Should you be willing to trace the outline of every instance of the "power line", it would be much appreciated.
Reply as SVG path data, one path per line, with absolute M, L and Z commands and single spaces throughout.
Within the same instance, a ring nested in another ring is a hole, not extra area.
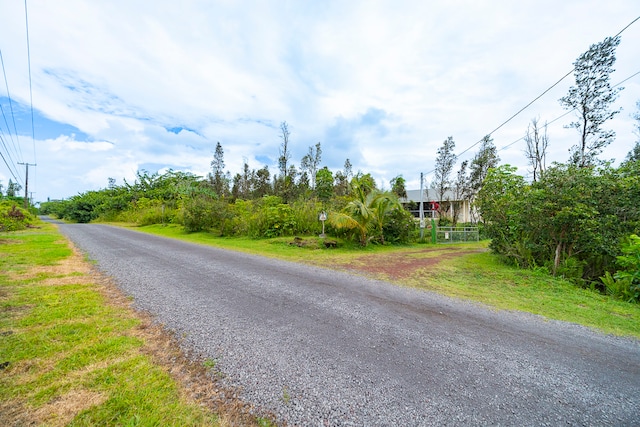
M 6 157 L 0 152 L 2 159 L 10 173 L 17 182 L 20 182 L 19 175 L 6 140 L 3 136 L 4 132 L 0 125 L 0 143 L 6 153 Z M 0 63 L 2 66 L 3 73 L 7 95 L 11 112 L 11 115 L 17 140 L 18 137 L 17 128 L 15 122 L 15 116 L 13 112 L 12 102 L 8 84 L 4 62 L 1 50 L 0 51 Z M 13 150 L 16 155 L 18 160 L 21 160 L 21 155 L 16 148 L 16 142 L 13 137 L 4 109 L 0 103 L 0 111 L 2 114 Z
M 11 158 L 9 157 L 9 161 L 8 163 L 6 159 L 2 153 L 3 152 L 0 152 L 0 156 L 11 174 L 16 181 L 20 181 L 19 180 L 14 172 L 11 168 L 10 164 L 14 164 Z M 0 142 L 2 142 L 2 145 L 5 146 L 5 142 L 3 137 L 0 134 Z M 9 153 L 7 151 L 7 155 L 9 156 Z
M 19 137 L 15 120 L 15 115 L 13 109 L 13 104 L 9 89 L 7 77 L 2 54 L 2 52 L 0 49 L 0 62 L 2 66 L 3 73 L 7 94 L 7 98 L 9 101 L 9 106 L 11 113 L 12 120 L 14 131 L 16 136 L 16 140 L 15 142 L 12 136 L 11 129 L 7 120 L 4 110 L 0 104 L 0 109 L 2 113 L 9 135 L 11 141 L 13 146 L 14 152 L 19 160 L 23 159 L 22 158 L 19 141 Z M 16 142 L 17 140 L 17 148 L 16 148 Z
M 508 123 L 521 113 L 556 86 L 575 71 L 575 67 L 556 82 L 544 91 L 534 99 L 510 117 L 489 133 L 457 155 L 459 157 L 483 141 L 485 137 L 490 136 Z M 639 20 L 640 20 L 640 16 L 638 16 L 615 35 L 614 37 L 618 37 L 620 35 L 633 24 Z M 638 72 L 618 84 L 618 85 L 640 73 Z M 427 175 L 435 171 L 434 169 L 426 173 Z M 523 139 L 522 138 L 510 144 L 511 145 Z M 560 117 L 564 117 L 567 113 Z M 558 118 L 553 121 L 560 119 Z
M 30 49 L 29 30 L 28 15 L 27 4 L 27 0 L 24 0 L 25 18 L 26 37 L 27 47 L 28 72 L 29 84 L 30 105 L 31 119 L 31 133 L 32 139 L 33 151 L 34 167 L 37 158 L 36 154 L 35 135 L 34 117 L 33 102 L 32 79 L 31 70 Z M 27 191 L 28 185 L 28 162 L 27 167 L 25 179 L 25 200 L 27 200 L 28 195 Z
M 31 121 L 32 141 L 33 145 L 33 149 L 34 161 L 36 160 L 35 137 L 34 115 L 33 106 L 33 99 L 32 82 L 31 69 L 30 52 L 29 29 L 28 21 L 27 4 L 27 0 L 24 1 L 25 11 L 25 19 L 26 35 L 27 49 L 28 71 L 29 87 L 30 99 Z
M 555 83 L 526 105 L 485 136 L 489 136 L 491 135 L 508 123 L 517 116 L 539 99 L 547 93 L 561 82 L 573 72 L 576 69 L 574 68 L 566 74 L 560 79 Z M 469 147 L 459 154 L 459 156 L 465 153 L 478 144 L 484 140 L 484 137 Z
M 546 122 L 545 125 L 548 125 L 553 123 L 557 121 L 571 113 L 577 109 L 573 108 L 560 116 L 554 119 L 549 122 Z M 626 78 L 614 85 L 613 84 L 613 88 L 617 87 L 621 85 L 625 82 L 640 74 L 640 71 L 637 71 L 637 72 Z M 502 151 L 508 148 L 518 142 L 524 140 L 524 136 L 517 140 L 510 143 L 506 145 L 499 149 L 498 150 L 498 151 Z

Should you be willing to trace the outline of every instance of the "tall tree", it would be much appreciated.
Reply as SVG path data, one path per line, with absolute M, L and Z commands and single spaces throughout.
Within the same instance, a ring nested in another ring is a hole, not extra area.
M 334 185 L 333 187 L 334 179 L 332 173 L 326 166 L 317 171 L 316 192 L 317 196 L 322 202 L 326 203 L 333 197 L 334 191 Z
M 483 139 L 479 150 L 474 157 L 469 167 L 469 189 L 471 193 L 472 199 L 482 187 L 483 182 L 487 175 L 489 169 L 494 168 L 498 165 L 500 159 L 497 153 L 497 149 L 495 146 L 491 137 L 487 134 Z
M 636 120 L 635 127 L 635 132 L 638 138 L 633 148 L 629 152 L 626 157 L 624 163 L 636 162 L 640 161 L 640 101 L 638 101 L 636 105 L 638 110 L 636 112 L 632 117 Z
M 291 157 L 291 153 L 289 147 L 290 131 L 287 123 L 285 121 L 280 124 L 280 130 L 281 132 L 280 137 L 282 140 L 279 153 L 278 164 L 280 172 L 281 186 L 281 195 L 285 203 L 288 202 L 291 184 L 291 179 L 289 179 L 289 173 L 290 169 L 289 165 L 289 161 Z
M 218 196 L 223 197 L 228 191 L 228 183 L 225 176 L 224 169 L 225 165 L 224 160 L 224 151 L 222 147 L 220 142 L 217 142 L 214 154 L 214 157 L 211 163 L 212 172 L 210 176 L 210 180 L 214 190 Z
M 445 198 L 450 202 L 449 198 L 446 194 L 452 188 L 451 174 L 455 165 L 457 158 L 454 152 L 455 148 L 455 142 L 451 136 L 444 141 L 442 146 L 437 151 L 438 156 L 437 157 L 435 163 L 434 179 L 432 185 L 436 192 L 436 197 L 439 203 L 438 211 L 439 217 L 442 218 L 444 213 L 451 206 L 445 206 Z
M 497 167 L 500 160 L 499 156 L 497 154 L 497 149 L 494 144 L 492 138 L 487 134 L 483 139 L 479 150 L 473 158 L 469 167 L 469 181 L 467 198 L 472 206 L 472 210 L 471 211 L 474 221 L 478 219 L 475 215 L 475 210 L 473 207 L 478 192 L 482 189 L 483 183 L 490 169 Z
M 454 192 L 455 203 L 454 210 L 452 217 L 453 225 L 456 226 L 459 216 L 460 212 L 464 206 L 464 201 L 469 192 L 469 178 L 467 175 L 468 160 L 466 160 L 461 163 L 460 168 L 457 172 L 453 190 Z
M 322 152 L 321 148 L 321 144 L 319 141 L 314 147 L 310 146 L 307 154 L 302 158 L 301 163 L 301 170 L 307 172 L 311 182 L 311 189 L 315 191 L 316 179 L 316 174 L 321 161 L 321 156 Z
M 265 166 L 257 171 L 254 176 L 253 191 L 255 198 L 260 198 L 271 193 L 270 172 L 268 166 Z
M 335 192 L 337 196 L 345 196 L 349 194 L 350 190 L 350 182 L 352 175 L 352 166 L 350 161 L 347 157 L 344 164 L 344 171 L 338 171 L 335 176 Z
M 533 181 L 536 182 L 542 175 L 546 166 L 546 154 L 548 146 L 547 126 L 546 122 L 542 129 L 539 128 L 538 123 L 538 119 L 534 118 L 528 126 L 527 131 L 524 138 L 526 143 L 525 154 L 532 169 L 533 177 Z
M 22 187 L 17 183 L 12 181 L 10 178 L 9 180 L 6 192 L 6 196 L 9 197 L 16 197 L 17 195 L 20 191 Z
M 570 163 L 577 166 L 582 167 L 597 164 L 597 156 L 615 139 L 615 131 L 603 129 L 603 125 L 621 110 L 610 110 L 611 104 L 617 99 L 619 91 L 623 88 L 612 88 L 609 81 L 616 58 L 615 53 L 621 37 L 607 37 L 604 41 L 593 45 L 574 62 L 575 86 L 570 87 L 568 94 L 559 101 L 566 110 L 576 110 L 577 119 L 567 126 L 576 129 L 580 135 L 579 143 L 570 148 Z
M 401 176 L 403 175 L 399 175 L 390 180 L 391 189 L 392 193 L 396 194 L 400 198 L 407 199 L 406 184 L 406 180 Z
M 344 163 L 344 167 L 343 165 L 344 170 L 344 174 L 347 179 L 350 180 L 353 175 L 352 169 L 352 165 L 349 159 L 350 158 L 347 158 Z

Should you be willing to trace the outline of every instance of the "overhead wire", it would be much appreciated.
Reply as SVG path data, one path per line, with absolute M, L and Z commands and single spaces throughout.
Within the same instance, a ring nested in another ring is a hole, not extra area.
M 27 49 L 28 73 L 29 87 L 30 101 L 31 123 L 31 131 L 33 150 L 33 166 L 37 166 L 37 161 L 35 139 L 34 113 L 33 106 L 33 96 L 32 83 L 31 66 L 30 51 L 29 28 L 28 19 L 27 0 L 24 0 L 25 18 L 26 35 Z M 34 172 L 34 179 L 36 175 Z M 28 163 L 27 166 L 28 169 Z
M 1 50 L 0 51 L 0 65 L 1 63 L 9 104 L 14 130 L 17 138 L 14 140 L 12 131 L 7 119 L 4 109 L 0 103 L 0 111 L 2 114 L 7 131 L 14 152 L 19 162 L 21 159 L 21 151 L 19 151 L 19 142 L 17 129 L 15 121 L 15 115 L 13 111 L 13 106 L 8 84 L 4 62 Z M 15 165 L 16 163 L 13 159 L 6 140 L 3 136 L 4 132 L 0 125 L 0 141 L 6 153 L 6 157 L 2 154 L 2 158 L 13 178 L 20 184 L 19 174 Z M 18 142 L 16 149 L 16 139 Z
M 533 104 L 539 99 L 555 87 L 575 71 L 575 67 L 552 85 L 506 120 L 490 132 L 458 154 L 457 153 L 457 158 L 464 154 L 483 141 L 488 136 L 490 136 L 500 129 Z M 618 37 L 620 35 L 632 25 L 640 19 L 640 16 L 638 16 L 618 32 L 614 37 Z M 553 120 L 555 121 L 569 114 L 572 110 Z M 638 72 L 619 83 L 618 85 L 640 73 Z M 510 144 L 510 146 L 525 138 L 523 137 Z M 433 169 L 423 175 L 427 175 L 434 172 L 436 169 Z
M 19 139 L 19 135 L 17 129 L 15 118 L 15 114 L 13 108 L 13 101 L 9 90 L 8 79 L 6 74 L 6 70 L 4 65 L 4 61 L 1 49 L 0 50 L 0 63 L 2 68 L 9 105 L 13 127 L 13 131 L 16 135 L 16 139 L 14 140 L 10 125 L 7 121 L 6 115 L 0 103 L 0 107 L 9 136 L 11 140 L 14 152 L 19 161 L 22 159 L 22 153 L 20 147 Z M 16 140 L 17 142 L 17 149 L 16 146 Z
M 557 121 L 571 113 L 577 109 L 573 108 L 560 116 L 550 121 L 545 123 L 545 126 L 553 123 Z M 614 85 L 613 84 L 612 89 L 621 85 L 625 82 L 640 74 L 640 71 L 638 71 Z M 502 151 L 508 148 L 516 143 L 521 141 L 525 139 L 525 136 L 524 136 L 504 146 L 496 151 Z

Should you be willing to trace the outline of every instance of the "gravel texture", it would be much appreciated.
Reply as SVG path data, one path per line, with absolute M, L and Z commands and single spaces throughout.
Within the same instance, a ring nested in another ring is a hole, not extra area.
M 226 385 L 238 390 L 239 396 L 260 410 L 276 414 L 279 421 L 302 426 L 546 425 L 640 425 L 640 343 L 636 340 L 606 336 L 581 327 L 521 313 L 490 310 L 478 305 L 334 271 L 180 242 L 104 225 L 60 224 L 60 230 L 84 251 L 134 299 L 137 307 L 153 313 L 160 322 L 183 337 L 186 348 L 216 361 L 216 369 Z

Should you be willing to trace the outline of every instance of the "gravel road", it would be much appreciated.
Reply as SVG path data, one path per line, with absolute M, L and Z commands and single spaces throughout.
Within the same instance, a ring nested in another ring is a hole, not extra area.
M 640 425 L 640 341 L 602 335 L 579 326 L 547 320 L 527 314 L 488 310 L 481 306 L 339 272 L 181 242 L 104 225 L 84 224 L 59 224 L 60 230 L 84 251 L 134 299 L 137 307 L 154 313 L 159 321 L 179 333 L 191 349 L 215 360 L 226 384 L 241 389 L 240 398 L 274 414 L 290 425 L 311 426 L 544 425 Z

